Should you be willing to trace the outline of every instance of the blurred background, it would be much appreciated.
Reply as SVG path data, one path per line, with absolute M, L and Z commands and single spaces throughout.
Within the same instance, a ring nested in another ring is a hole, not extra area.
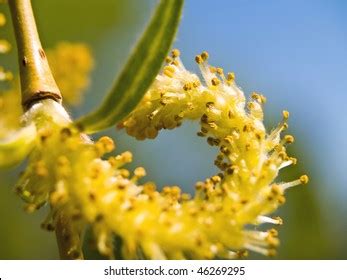
M 175 44 L 181 51 L 183 60 L 187 68 L 197 72 L 193 57 L 205 49 L 210 53 L 210 63 L 236 73 L 236 81 L 248 96 L 253 90 L 263 93 L 267 98 L 265 109 L 266 122 L 269 129 L 280 121 L 282 109 L 287 109 L 291 113 L 289 128 L 297 140 L 290 148 L 291 154 L 299 159 L 299 163 L 282 174 L 282 180 L 293 179 L 306 172 L 311 179 L 309 184 L 291 189 L 287 196 L 287 203 L 279 210 L 285 224 L 280 228 L 281 245 L 276 259 L 347 259 L 347 174 L 347 128 L 346 100 L 347 92 L 347 2 L 343 0 L 305 0 L 265 0 L 261 1 L 241 0 L 196 1 L 186 0 L 183 17 Z M 42 41 L 45 48 L 53 48 L 59 41 L 83 42 L 91 47 L 95 61 L 91 84 L 81 105 L 77 108 L 70 108 L 71 114 L 76 117 L 94 108 L 110 86 L 136 40 L 143 30 L 157 1 L 115 0 L 34 0 L 33 4 Z M 117 152 L 131 150 L 134 154 L 134 161 L 131 167 L 145 166 L 148 174 L 147 179 L 156 181 L 159 186 L 176 184 L 191 192 L 195 182 L 215 173 L 213 162 L 215 152 L 206 145 L 205 141 L 195 136 L 198 124 L 187 123 L 175 131 L 163 131 L 156 140 L 137 141 L 120 131 L 113 129 L 105 132 L 117 141 Z M 14 192 L 13 186 L 22 167 L 10 170 L 0 171 L 0 259 L 58 259 L 54 234 L 40 230 L 40 224 L 47 210 L 43 209 L 37 213 L 27 214 L 22 209 L 23 204 Z M 1 63 L 16 72 L 16 55 L 14 49 L 10 55 L 0 57 Z M 8 39 L 13 43 L 13 33 L 9 24 L 0 30 L 0 37 Z M 8 15 L 7 5 L 1 5 L 0 10 Z M 257 254 L 250 258 L 260 258 Z

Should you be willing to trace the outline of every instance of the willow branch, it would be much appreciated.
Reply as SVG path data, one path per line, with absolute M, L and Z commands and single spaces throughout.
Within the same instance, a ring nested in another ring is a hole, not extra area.
M 58 246 L 59 249 L 60 259 L 66 260 L 70 260 L 83 259 L 82 244 L 82 231 L 73 228 L 73 224 L 63 213 L 59 213 L 56 222 L 56 229 L 55 229 Z
M 34 17 L 30 0 L 8 0 L 11 12 L 12 20 L 16 38 L 19 64 L 22 96 L 22 104 L 25 111 L 34 103 L 39 100 L 50 98 L 58 102 L 61 102 L 61 95 L 49 67 L 45 53 L 41 45 Z
M 20 73 L 22 101 L 23 109 L 27 110 L 37 101 L 49 98 L 61 103 L 62 97 L 51 72 L 47 59 L 39 38 L 30 0 L 8 0 L 17 44 L 18 57 Z M 81 250 L 81 235 L 73 228 L 70 220 L 61 214 L 57 217 L 56 234 L 61 259 L 79 259 L 83 258 Z

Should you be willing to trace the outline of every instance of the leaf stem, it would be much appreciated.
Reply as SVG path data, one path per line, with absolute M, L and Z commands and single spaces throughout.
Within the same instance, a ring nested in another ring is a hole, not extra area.
M 31 4 L 31 0 L 8 0 L 10 8 L 15 35 L 17 44 L 18 58 L 20 73 L 22 100 L 22 105 L 25 110 L 29 109 L 31 105 L 39 100 L 50 98 L 60 103 L 62 98 L 58 87 L 57 86 L 50 69 L 48 63 L 44 50 L 43 51 L 37 30 Z

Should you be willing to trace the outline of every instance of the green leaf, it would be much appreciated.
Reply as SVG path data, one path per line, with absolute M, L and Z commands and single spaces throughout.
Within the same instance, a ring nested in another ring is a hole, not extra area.
M 0 168 L 9 167 L 13 166 L 21 162 L 29 153 L 32 150 L 36 136 L 36 128 L 34 124 L 29 125 L 29 126 L 22 128 L 14 133 L 9 137 L 5 139 L 0 139 Z
M 102 130 L 114 125 L 132 111 L 139 102 L 157 75 L 174 39 L 179 22 L 183 4 L 183 0 L 161 0 L 146 30 L 139 41 L 136 47 L 111 90 L 104 100 L 99 108 L 76 121 L 76 125 L 86 132 L 91 133 Z

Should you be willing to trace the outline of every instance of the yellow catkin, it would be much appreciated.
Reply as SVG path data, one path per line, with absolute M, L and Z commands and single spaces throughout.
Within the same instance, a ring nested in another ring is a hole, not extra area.
M 176 121 L 174 116 L 179 113 L 186 119 L 200 119 L 201 129 L 197 134 L 202 137 L 207 137 L 207 142 L 212 146 L 220 146 L 221 155 L 217 157 L 215 164 L 221 171 L 220 176 L 209 179 L 204 183 L 197 185 L 198 192 L 202 192 L 210 197 L 211 193 L 210 184 L 217 186 L 227 193 L 233 193 L 234 199 L 227 199 L 222 202 L 230 205 L 236 218 L 244 225 L 251 224 L 255 217 L 261 214 L 269 214 L 286 201 L 281 186 L 273 183 L 282 165 L 296 164 L 296 159 L 287 155 L 284 145 L 295 142 L 293 136 L 287 135 L 281 140 L 280 133 L 289 126 L 285 122 L 289 117 L 289 111 L 283 111 L 283 121 L 271 133 L 267 133 L 263 124 L 263 110 L 260 104 L 266 103 L 266 98 L 261 94 L 254 92 L 250 97 L 256 102 L 247 102 L 247 108 L 241 109 L 246 99 L 242 91 L 235 85 L 235 75 L 232 71 L 227 74 L 225 80 L 220 80 L 223 70 L 207 64 L 208 54 L 204 52 L 194 58 L 199 65 L 206 84 L 199 80 L 199 87 L 191 87 L 192 81 L 198 79 L 196 75 L 187 71 L 181 63 L 176 65 L 175 72 L 168 78 L 161 74 L 149 90 L 141 103 L 137 107 L 123 122 L 123 126 L 129 134 L 140 140 L 145 139 L 144 131 L 150 126 L 159 131 L 166 128 L 165 123 L 170 123 L 170 128 L 179 126 L 182 120 Z M 272 237 L 268 239 L 270 243 L 259 247 L 273 246 L 279 242 Z M 270 255 L 274 253 L 273 249 L 265 251 L 253 246 L 247 246 Z M 308 177 L 301 176 L 299 183 L 308 183 Z M 157 113 L 149 120 L 142 116 L 151 114 L 152 111 Z M 282 224 L 282 218 L 271 219 L 276 224 Z M 165 96 L 165 108 L 160 105 L 162 96 Z M 214 87 L 208 87 L 209 82 Z M 171 94 L 166 95 L 165 90 Z M 245 243 L 242 247 L 247 248 Z M 243 242 L 248 242 L 244 238 Z M 188 106 L 192 101 L 192 105 Z
M 20 119 L 22 112 L 20 97 L 20 91 L 19 80 L 13 77 L 13 74 L 0 65 L 0 82 L 7 83 L 6 90 L 0 90 L 0 113 L 1 111 L 0 120 L 0 138 L 6 137 L 9 132 L 18 129 L 20 125 Z M 11 47 L 10 43 L 7 40 L 0 38 L 0 55 L 4 54 L 10 51 Z M 0 12 L 0 27 L 6 24 L 6 18 L 4 14 Z
M 94 64 L 90 48 L 86 45 L 82 43 L 77 43 L 61 42 L 55 47 L 47 51 L 47 57 L 55 79 L 59 87 L 63 97 L 64 102 L 69 105 L 78 105 L 82 100 L 83 94 L 89 85 L 90 81 L 89 77 Z
M 246 98 L 234 82 L 235 76 L 228 74 L 226 79 L 217 68 L 208 66 L 208 55 L 204 52 L 196 57 L 204 82 L 198 76 L 186 70 L 179 58 L 179 51 L 174 49 L 166 65 L 136 108 L 120 124 L 129 134 L 140 140 L 156 137 L 161 130 L 177 128 L 184 120 L 195 120 L 200 122 L 199 136 L 206 137 L 208 144 L 218 148 L 215 164 L 219 169 L 219 173 L 197 184 L 193 195 L 184 194 L 178 186 L 165 186 L 160 192 L 152 182 L 139 183 L 139 179 L 147 174 L 143 167 L 136 168 L 132 174 L 123 166 L 132 161 L 132 154 L 128 152 L 104 158 L 106 154 L 116 147 L 111 138 L 103 137 L 94 142 L 75 130 L 66 128 L 58 122 L 44 121 L 37 122 L 38 138 L 39 145 L 30 153 L 28 166 L 20 178 L 16 189 L 26 203 L 28 211 L 36 210 L 46 203 L 50 203 L 51 213 L 44 222 L 54 228 L 57 222 L 58 213 L 71 220 L 74 230 L 86 225 L 91 227 L 96 246 L 101 254 L 113 259 L 114 235 L 122 240 L 119 250 L 124 258 L 173 259 L 220 259 L 245 257 L 249 250 L 269 256 L 273 256 L 279 243 L 277 232 L 273 227 L 264 232 L 255 228 L 259 223 L 282 224 L 282 219 L 269 217 L 285 200 L 286 188 L 309 181 L 305 174 L 292 183 L 275 183 L 280 169 L 295 162 L 286 153 L 285 145 L 293 140 L 292 136 L 280 137 L 285 127 L 284 122 L 290 114 L 284 113 L 282 122 L 269 133 L 265 128 L 262 121 L 263 110 L 260 105 L 262 97 L 258 94 L 251 105 L 247 105 Z

